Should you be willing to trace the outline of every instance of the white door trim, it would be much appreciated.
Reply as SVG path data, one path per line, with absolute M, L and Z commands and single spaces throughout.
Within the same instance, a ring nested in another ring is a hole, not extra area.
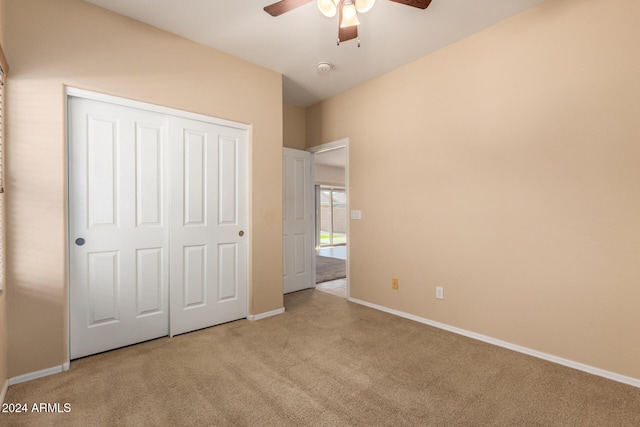
M 66 189 L 64 205 L 65 209 L 65 242 L 66 246 L 65 255 L 66 291 L 67 295 L 66 300 L 67 308 L 66 312 L 65 327 L 67 333 L 65 337 L 66 360 L 63 365 L 63 370 L 69 369 L 71 352 L 70 343 L 71 328 L 70 319 L 71 314 L 70 293 L 70 258 L 71 242 L 69 232 L 70 228 L 69 215 L 69 195 L 70 159 L 69 126 L 70 122 L 69 111 L 69 98 L 74 97 L 110 103 L 120 106 L 134 108 L 146 111 L 159 113 L 223 126 L 247 131 L 247 166 L 246 175 L 247 185 L 246 204 L 247 210 L 246 214 L 247 218 L 246 231 L 247 237 L 246 268 L 246 308 L 247 318 L 251 318 L 251 274 L 250 267 L 252 263 L 252 212 L 250 196 L 251 192 L 251 169 L 252 125 L 186 111 L 135 100 L 109 95 L 68 86 L 64 86 L 65 118 L 66 123 L 65 134 L 65 185 Z
M 66 98 L 71 97 L 69 96 L 116 104 L 116 105 L 134 108 L 184 118 L 206 122 L 243 130 L 250 130 L 251 125 L 186 111 L 158 105 L 109 95 L 66 86 Z
M 351 257 L 350 230 L 350 202 L 349 169 L 349 138 L 344 138 L 338 140 L 308 148 L 307 151 L 311 152 L 312 154 L 312 186 L 315 186 L 315 163 L 313 160 L 313 156 L 316 154 L 341 148 L 345 148 L 345 154 L 346 158 L 345 167 L 345 186 L 346 200 L 347 220 L 346 224 L 347 244 L 346 278 L 347 299 L 351 298 L 350 289 L 350 261 Z M 313 257 L 313 279 L 314 285 L 316 280 L 315 273 L 315 257 Z M 313 194 L 315 194 L 315 189 L 313 189 Z

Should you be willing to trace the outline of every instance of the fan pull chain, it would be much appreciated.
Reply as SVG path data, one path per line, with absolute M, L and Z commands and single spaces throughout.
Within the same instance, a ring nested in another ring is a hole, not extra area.
M 358 37 L 357 41 L 358 43 L 357 47 L 358 46 L 359 49 L 361 45 L 360 39 Z M 338 36 L 337 41 L 337 46 L 340 46 L 340 40 Z

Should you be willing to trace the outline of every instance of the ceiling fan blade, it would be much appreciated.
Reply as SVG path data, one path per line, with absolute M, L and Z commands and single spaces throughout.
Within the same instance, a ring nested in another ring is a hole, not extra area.
M 411 6 L 422 9 L 426 9 L 430 4 L 432 0 L 389 0 L 391 1 L 406 5 Z
M 265 7 L 264 6 L 264 10 L 271 15 L 275 17 L 308 3 L 312 2 L 314 0 L 282 0 L 272 4 Z

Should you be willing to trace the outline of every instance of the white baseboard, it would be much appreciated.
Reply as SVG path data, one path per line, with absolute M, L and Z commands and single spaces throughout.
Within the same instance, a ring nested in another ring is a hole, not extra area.
M 632 386 L 640 389 L 640 379 L 629 377 L 566 359 L 514 344 L 445 324 L 389 308 L 353 298 L 348 298 L 349 301 L 391 314 L 431 326 L 450 332 L 481 341 L 511 350 L 561 365 Z
M 26 374 L 14 377 L 9 379 L 8 384 L 13 385 L 32 380 L 63 372 L 69 369 L 71 363 L 67 362 L 62 365 L 57 366 L 39 371 Z
M 250 315 L 246 318 L 251 321 L 255 321 L 274 316 L 282 314 L 286 311 L 284 307 L 283 308 L 255 315 Z
M 5 380 L 1 391 L 0 392 L 0 405 L 2 405 L 4 403 L 5 399 L 9 384 L 9 380 Z

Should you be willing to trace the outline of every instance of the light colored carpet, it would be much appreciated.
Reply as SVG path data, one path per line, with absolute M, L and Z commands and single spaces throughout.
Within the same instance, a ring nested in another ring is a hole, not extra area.
M 320 283 L 334 280 L 346 277 L 346 261 L 341 259 L 321 256 L 317 255 L 316 258 L 316 283 Z
M 0 414 L 0 426 L 414 426 L 640 426 L 640 389 L 614 382 L 386 314 L 316 290 L 306 290 L 285 296 L 286 314 L 252 322 L 243 320 L 171 338 L 164 338 L 72 362 L 70 371 L 10 387 L 5 402 L 69 402 L 73 411 L 66 414 Z

